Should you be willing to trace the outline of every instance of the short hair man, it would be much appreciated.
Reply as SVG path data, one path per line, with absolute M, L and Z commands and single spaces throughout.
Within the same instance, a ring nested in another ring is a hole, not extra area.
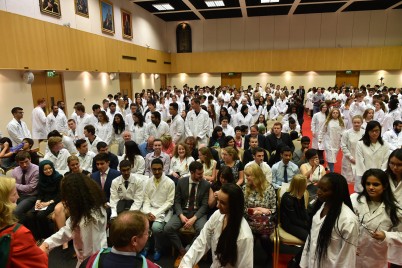
M 170 134 L 172 137 L 173 143 L 177 144 L 178 143 L 183 142 L 185 137 L 185 127 L 183 118 L 178 114 L 179 112 L 179 107 L 177 103 L 170 103 L 169 106 L 169 112 L 172 117 L 171 123 L 170 126 Z
M 64 148 L 68 150 L 70 154 L 74 154 L 77 153 L 76 147 L 75 146 L 74 141 L 71 137 L 63 135 L 58 131 L 56 130 L 52 130 L 54 131 L 49 132 L 47 136 L 47 139 L 50 139 L 50 137 L 61 137 Z M 46 151 L 47 153 L 48 151 L 48 147 Z
M 47 131 L 46 124 L 47 118 L 45 113 L 43 109 L 46 107 L 46 100 L 43 98 L 41 98 L 37 100 L 37 106 L 33 109 L 32 114 L 32 137 L 33 139 L 37 139 L 40 141 L 46 139 Z
M 89 146 L 89 150 L 95 153 L 97 153 L 97 145 L 98 143 L 103 141 L 102 139 L 95 135 L 95 127 L 92 125 L 86 125 L 84 128 L 84 135 L 87 141 Z
M 209 134 L 209 116 L 207 112 L 202 109 L 200 103 L 200 99 L 195 98 L 191 100 L 191 104 L 192 110 L 188 112 L 185 122 L 185 131 L 186 137 L 192 136 L 196 139 L 198 143 L 208 144 L 208 139 L 207 135 Z
M 100 154 L 100 153 L 104 153 L 108 155 L 110 168 L 117 170 L 119 162 L 118 157 L 114 154 L 108 151 L 108 145 L 104 142 L 102 141 L 97 144 L 97 153 Z M 98 171 L 98 169 L 95 161 L 93 161 L 92 168 L 92 172 L 94 172 Z
M 169 171 L 170 165 L 170 159 L 169 155 L 163 152 L 162 151 L 162 141 L 159 139 L 155 139 L 153 143 L 153 152 L 146 155 L 145 160 L 145 170 L 144 175 L 151 177 L 152 176 L 151 165 L 152 161 L 157 158 L 161 159 L 164 164 L 164 171 L 165 175 L 167 175 Z
M 273 166 L 276 162 L 280 161 L 280 157 L 281 147 L 286 146 L 288 146 L 291 150 L 293 152 L 295 148 L 290 136 L 288 133 L 282 133 L 282 125 L 280 122 L 276 122 L 273 126 L 273 130 L 271 134 L 266 137 L 266 142 L 265 147 L 268 151 L 269 152 L 271 157 L 270 156 L 269 162 L 270 166 Z
M 255 149 L 259 147 L 260 146 L 261 148 L 261 146 L 257 137 L 258 136 L 250 136 L 249 139 L 249 148 L 244 151 L 243 158 L 243 164 L 246 165 L 254 160 L 253 151 Z M 268 163 L 268 156 L 264 149 L 264 158 L 263 160 Z
M 91 178 L 94 179 L 105 193 L 107 201 L 109 202 L 111 193 L 110 192 L 111 185 L 113 180 L 121 175 L 121 173 L 115 169 L 110 168 L 109 165 L 110 163 L 109 158 L 107 153 L 99 153 L 99 154 L 95 156 L 93 162 L 95 162 L 98 171 L 94 172 L 91 174 Z
M 52 112 L 48 114 L 46 123 L 47 133 L 52 132 L 50 131 L 56 130 L 62 133 L 67 134 L 68 130 L 67 123 L 67 119 L 64 113 L 65 112 L 59 112 L 60 108 L 56 105 L 52 105 Z
M 199 233 L 205 224 L 207 219 L 208 207 L 208 200 L 210 185 L 210 183 L 203 179 L 203 166 L 200 162 L 194 161 L 189 165 L 190 177 L 185 177 L 179 180 L 176 188 L 174 205 L 175 213 L 166 225 L 164 230 L 174 247 L 179 251 L 180 255 L 176 262 L 179 263 L 182 256 L 184 255 L 186 251 L 179 237 L 178 232 L 180 228 L 189 229 L 194 227 L 196 233 L 195 237 L 197 237 Z
M 259 165 L 264 174 L 266 178 L 269 183 L 272 183 L 272 171 L 268 164 L 265 162 L 264 161 L 264 157 L 266 153 L 264 149 L 260 147 L 256 147 L 251 149 L 253 155 L 254 161 L 252 161 L 245 165 L 244 169 L 251 164 L 255 163 Z
M 306 158 L 305 157 L 305 152 L 309 149 L 311 140 L 310 139 L 308 136 L 303 136 L 300 141 L 301 145 L 301 148 L 297 150 L 294 151 L 292 161 L 293 162 L 300 168 L 301 165 L 308 162 Z
M 172 207 L 174 202 L 175 190 L 175 186 L 173 181 L 163 173 L 163 163 L 161 159 L 155 158 L 151 163 L 151 168 L 153 176 L 146 182 L 145 188 L 144 201 L 142 211 L 147 214 L 150 222 L 152 222 L 152 229 L 154 236 L 155 243 L 154 250 L 154 261 L 158 261 L 161 256 L 161 246 L 163 238 L 163 230 L 165 225 L 170 219 L 173 213 Z M 145 256 L 150 246 L 146 246 L 143 252 Z
M 154 136 L 149 136 L 146 141 L 140 144 L 139 147 L 141 154 L 145 159 L 146 155 L 153 152 L 153 145 L 155 138 Z
M 117 218 L 112 221 L 109 233 L 110 235 L 110 240 L 113 247 L 100 250 L 99 252 L 93 255 L 82 263 L 80 267 L 83 268 L 87 268 L 94 267 L 94 263 L 98 260 L 98 267 L 102 268 L 122 266 L 123 267 L 141 267 L 158 268 L 158 266 L 143 257 L 139 254 L 146 244 L 151 234 L 149 230 L 149 223 L 146 215 L 139 211 L 125 211 L 118 215 Z
M 283 182 L 286 183 L 290 183 L 290 182 L 294 175 L 295 175 L 299 173 L 299 169 L 297 165 L 290 161 L 292 158 L 292 151 L 290 147 L 284 146 L 281 150 L 280 157 L 281 155 L 281 160 L 273 165 L 272 168 L 272 183 L 275 189 L 281 188 Z
M 245 136 L 244 148 L 246 151 L 249 147 L 250 138 L 252 137 L 256 137 L 258 138 L 258 142 L 259 146 L 263 147 L 265 144 L 265 137 L 264 135 L 259 133 L 257 125 L 252 125 L 250 128 L 250 134 L 249 134 Z
M 12 114 L 14 118 L 7 124 L 7 129 L 9 136 L 9 137 L 12 142 L 14 146 L 20 144 L 24 138 L 32 138 L 29 130 L 25 122 L 23 121 L 22 120 L 24 112 L 22 108 L 20 107 L 14 107 L 11 111 Z
M 93 160 L 96 155 L 96 154 L 88 149 L 88 144 L 86 140 L 84 139 L 80 139 L 76 141 L 75 145 L 78 152 L 77 157 L 78 157 L 81 169 L 88 171 L 90 173 L 92 173 Z
M 393 129 L 391 129 L 385 132 L 383 136 L 383 139 L 388 142 L 389 146 L 390 152 L 394 151 L 395 149 L 402 148 L 402 136 L 401 132 L 402 128 L 402 121 L 398 120 L 395 120 L 393 123 Z
M 48 160 L 52 162 L 54 165 L 54 167 L 59 173 L 64 175 L 65 173 L 69 171 L 69 169 L 67 165 L 67 159 L 70 155 L 70 154 L 66 148 L 65 150 L 63 143 L 62 144 L 62 139 L 63 138 L 55 136 L 57 137 L 51 137 L 48 141 L 49 152 L 45 153 L 44 160 Z
M 163 135 L 166 134 L 170 134 L 169 129 L 169 125 L 165 122 L 161 120 L 161 114 L 157 111 L 153 111 L 155 112 L 151 112 L 150 119 L 151 117 L 151 121 L 146 127 L 145 136 L 146 140 L 151 135 L 155 137 L 155 138 L 159 138 Z
M 14 213 L 21 223 L 24 222 L 25 214 L 35 205 L 37 193 L 37 187 L 39 176 L 39 167 L 36 165 L 31 163 L 31 157 L 29 153 L 24 151 L 20 151 L 22 152 L 18 152 L 15 159 L 18 165 L 18 166 L 13 169 L 12 173 L 12 177 L 16 179 L 16 187 L 19 195 L 19 199 L 17 201 L 17 206 Z
M 79 104 L 75 106 L 76 114 L 77 114 L 76 121 L 77 126 L 76 129 L 76 133 L 79 138 L 83 138 L 84 136 L 84 127 L 91 124 L 91 119 L 90 115 L 85 112 L 85 106 L 81 104 Z
M 67 133 L 67 136 L 73 139 L 73 141 L 77 140 L 78 138 L 77 132 L 76 129 L 76 123 L 74 119 L 69 119 L 67 123 L 69 129 Z
M 143 183 L 141 178 L 136 175 L 131 174 L 131 164 L 129 160 L 122 160 L 119 166 L 120 168 L 121 175 L 112 181 L 110 192 L 110 196 L 111 218 L 115 218 L 120 213 L 126 210 L 139 210 L 142 206 L 144 196 L 143 195 Z

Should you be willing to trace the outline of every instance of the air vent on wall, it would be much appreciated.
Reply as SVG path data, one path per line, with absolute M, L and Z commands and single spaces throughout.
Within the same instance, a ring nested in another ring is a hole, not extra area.
M 122 55 L 122 59 L 129 60 L 137 60 L 137 58 L 133 56 L 130 56 Z
M 167 61 L 164 61 L 164 65 L 165 64 L 171 65 L 171 62 Z
M 147 62 L 156 63 L 157 63 L 157 60 L 149 59 L 147 59 Z

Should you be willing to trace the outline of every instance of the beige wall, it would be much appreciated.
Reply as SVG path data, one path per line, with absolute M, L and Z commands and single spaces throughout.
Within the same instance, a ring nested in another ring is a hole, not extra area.
M 159 91 L 161 83 L 159 78 L 156 79 L 156 78 L 155 74 L 135 73 L 133 73 L 132 76 L 133 91 L 134 93 L 141 92 L 143 88 L 144 89 L 153 89 L 157 91 Z
M 381 11 L 366 11 L 337 13 L 306 14 L 287 16 L 275 16 L 206 20 L 188 21 L 192 30 L 192 51 L 197 52 L 245 50 L 285 49 L 308 48 L 319 48 L 385 46 L 399 46 L 402 42 L 402 10 L 395 10 Z M 172 52 L 176 52 L 176 28 L 180 22 L 167 22 L 168 49 Z
M 22 79 L 22 72 L 18 71 L 0 70 L 0 126 L 0 130 L 3 134 L 3 136 L 8 136 L 7 132 L 6 127 L 9 121 L 13 118 L 11 113 L 11 109 L 17 106 L 23 108 L 25 113 L 23 119 L 31 130 L 31 115 L 33 108 L 31 85 L 24 83 Z
M 380 80 L 379 80 L 382 76 L 384 79 L 383 81 L 387 86 L 392 87 L 396 87 L 401 88 L 402 86 L 402 70 L 396 71 L 390 71 L 381 70 L 377 71 L 361 71 L 360 73 L 360 77 L 359 84 L 364 84 L 364 85 L 368 84 L 372 85 L 376 84 L 380 84 Z
M 211 73 L 193 74 L 182 73 L 178 74 L 169 74 L 167 78 L 167 85 L 175 86 L 181 89 L 183 85 L 187 84 L 191 87 L 194 87 L 195 85 L 206 86 L 219 86 L 221 83 L 221 74 L 219 73 Z

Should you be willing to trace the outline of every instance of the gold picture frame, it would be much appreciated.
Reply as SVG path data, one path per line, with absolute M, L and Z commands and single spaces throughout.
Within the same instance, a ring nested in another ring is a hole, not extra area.
M 113 3 L 110 2 L 106 0 L 101 0 L 99 1 L 100 5 L 100 9 L 101 27 L 103 33 L 105 33 L 113 35 L 115 32 L 114 13 L 113 7 Z

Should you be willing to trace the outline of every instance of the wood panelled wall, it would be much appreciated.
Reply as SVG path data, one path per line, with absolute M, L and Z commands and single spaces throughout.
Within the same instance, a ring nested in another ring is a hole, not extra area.
M 83 71 L 110 72 L 166 73 L 170 73 L 171 65 L 163 62 L 170 62 L 170 54 L 124 42 L 93 34 L 22 16 L 0 11 L 0 69 L 58 70 Z M 136 58 L 136 60 L 123 59 L 122 55 Z M 147 62 L 148 58 L 154 62 Z
M 151 49 L 93 34 L 14 14 L 0 11 L 0 69 L 62 70 L 79 71 L 112 72 L 153 73 L 205 73 L 244 72 L 312 71 L 361 70 L 402 70 L 402 46 L 388 47 L 340 48 L 322 48 L 278 50 L 230 51 L 171 54 L 157 50 Z M 136 60 L 123 59 L 122 56 L 136 57 Z

